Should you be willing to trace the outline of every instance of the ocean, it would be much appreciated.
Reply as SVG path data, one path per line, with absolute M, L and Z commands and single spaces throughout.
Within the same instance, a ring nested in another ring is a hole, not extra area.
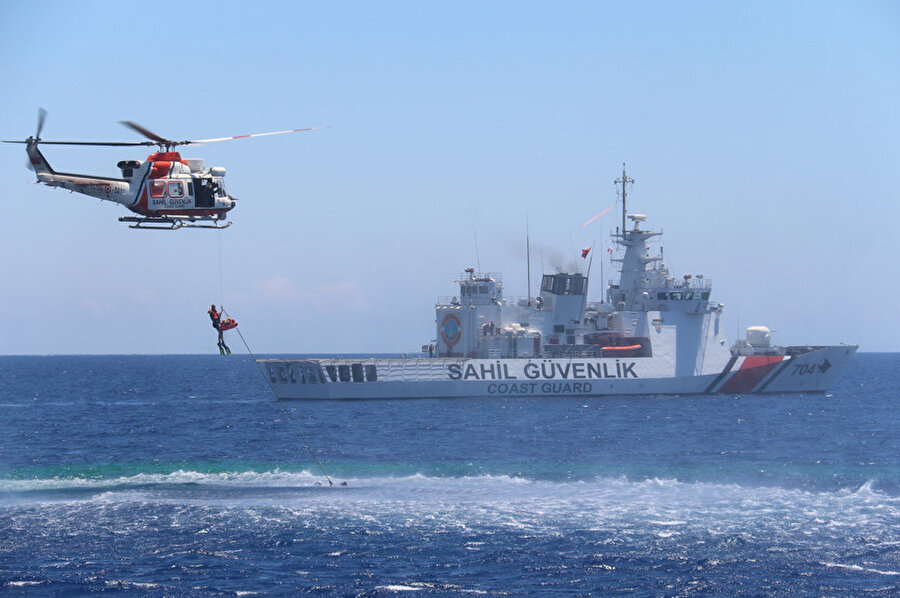
M 574 596 L 900 596 L 900 353 L 855 355 L 833 390 L 823 394 L 534 399 L 514 398 L 278 403 L 249 355 L 0 357 L 0 595 L 245 596 L 523 596 L 560 594 Z

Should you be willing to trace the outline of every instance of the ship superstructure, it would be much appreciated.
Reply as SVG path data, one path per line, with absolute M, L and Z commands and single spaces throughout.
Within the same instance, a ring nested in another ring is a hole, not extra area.
M 581 273 L 557 272 L 543 275 L 537 297 L 507 298 L 500 274 L 466 269 L 457 282 L 458 294 L 435 305 L 436 340 L 422 347 L 423 358 L 261 360 L 276 394 L 282 399 L 329 398 L 349 399 L 482 396 L 498 395 L 561 396 L 824 391 L 857 346 L 781 347 L 772 345 L 770 331 L 762 326 L 749 327 L 746 338 L 728 346 L 722 319 L 724 305 L 711 300 L 712 282 L 702 275 L 671 276 L 660 254 L 651 256 L 650 241 L 662 233 L 643 228 L 647 216 L 627 213 L 627 185 L 634 181 L 624 171 L 616 182 L 622 206 L 622 225 L 612 237 L 623 251 L 613 262 L 619 264 L 619 280 L 610 282 L 601 301 L 588 301 L 589 277 Z
M 613 234 L 613 239 L 623 250 L 622 257 L 611 260 L 620 265 L 620 280 L 609 283 L 604 301 L 587 301 L 589 278 L 583 274 L 561 272 L 543 275 L 538 297 L 508 301 L 504 296 L 501 276 L 495 273 L 479 274 L 469 267 L 458 281 L 459 295 L 436 305 L 436 346 L 427 348 L 429 353 L 441 357 L 494 358 L 657 357 L 673 360 L 672 376 L 699 375 L 709 368 L 721 368 L 730 357 L 721 320 L 723 305 L 710 302 L 712 283 L 702 276 L 687 275 L 678 280 L 671 276 L 660 255 L 651 255 L 649 241 L 662 233 L 641 228 L 647 217 L 642 214 L 627 214 L 627 184 L 633 180 L 623 170 L 622 177 L 616 181 L 621 187 L 623 227 Z

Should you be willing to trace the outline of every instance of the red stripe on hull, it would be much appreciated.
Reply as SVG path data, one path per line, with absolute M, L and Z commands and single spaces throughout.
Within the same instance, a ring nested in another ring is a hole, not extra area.
M 735 372 L 719 389 L 717 392 L 722 393 L 746 393 L 750 392 L 780 363 L 784 360 L 784 356 L 747 356 L 744 360 L 739 370 Z

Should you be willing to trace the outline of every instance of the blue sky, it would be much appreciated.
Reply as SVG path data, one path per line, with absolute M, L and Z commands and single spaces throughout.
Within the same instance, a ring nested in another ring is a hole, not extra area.
M 585 228 L 580 224 L 612 203 L 623 160 L 636 181 L 629 198 L 630 210 L 647 214 L 649 227 L 663 229 L 666 262 L 675 274 L 703 274 L 713 281 L 714 298 L 725 304 L 729 335 L 756 323 L 776 328 L 776 341 L 784 344 L 854 342 L 869 351 L 900 351 L 900 240 L 900 4 L 893 2 L 259 2 L 197 2 L 183 5 L 47 2 L 0 2 L 0 139 L 23 139 L 33 133 L 39 105 L 50 111 L 42 137 L 67 140 L 135 140 L 117 121 L 130 119 L 171 138 L 207 138 L 325 124 L 328 130 L 187 148 L 182 155 L 226 167 L 228 191 L 240 199 L 227 231 L 142 232 L 128 229 L 116 219 L 129 213 L 121 206 L 33 184 L 21 145 L 0 146 L 0 354 L 113 353 L 199 353 L 215 351 L 215 335 L 205 314 L 208 304 L 224 302 L 255 352 L 411 352 L 434 337 L 434 299 L 455 294 L 454 281 L 467 266 L 503 273 L 507 295 L 526 295 L 525 218 L 530 220 L 534 276 L 581 261 L 576 255 L 616 227 L 613 211 Z M 146 158 L 145 149 L 45 147 L 50 164 L 61 170 L 117 176 L 116 161 Z M 592 298 L 600 299 L 600 280 L 594 280 Z

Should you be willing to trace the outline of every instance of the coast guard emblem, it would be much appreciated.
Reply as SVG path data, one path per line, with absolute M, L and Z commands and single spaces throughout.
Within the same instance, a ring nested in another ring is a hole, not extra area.
M 449 313 L 444 318 L 441 324 L 440 331 L 442 339 L 448 347 L 451 347 L 458 343 L 461 338 L 462 327 L 458 316 L 454 313 Z

